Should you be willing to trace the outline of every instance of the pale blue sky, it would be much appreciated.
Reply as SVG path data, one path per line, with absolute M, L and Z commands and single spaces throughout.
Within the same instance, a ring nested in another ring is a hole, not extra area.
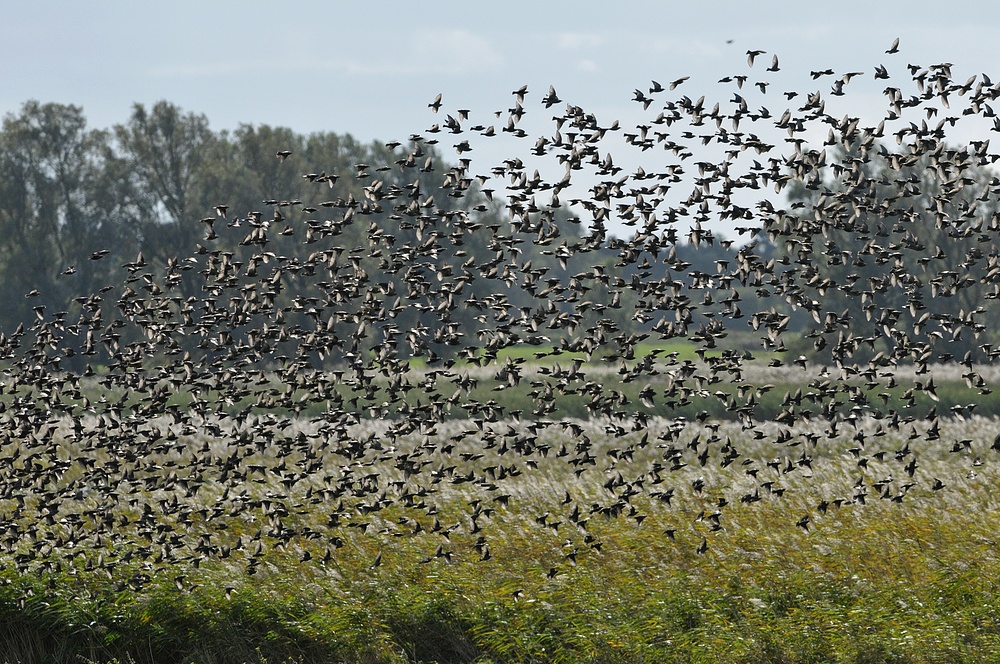
M 690 88 L 707 88 L 721 76 L 745 71 L 747 49 L 761 49 L 778 54 L 785 74 L 794 69 L 802 88 L 808 85 L 808 69 L 866 70 L 891 59 L 882 53 L 895 37 L 902 37 L 895 64 L 953 62 L 957 73 L 987 71 L 1000 80 L 1000 3 L 866 2 L 531 2 L 233 2 L 199 0 L 164 3 L 108 2 L 3 3 L 5 54 L 0 61 L 0 111 L 11 112 L 29 98 L 83 105 L 93 125 L 102 126 L 125 119 L 133 102 L 151 103 L 164 97 L 191 111 L 204 112 L 218 129 L 244 122 L 286 125 L 301 131 L 328 130 L 387 140 L 421 129 L 432 120 L 425 105 L 439 92 L 445 93 L 445 107 L 492 111 L 510 104 L 509 91 L 526 83 L 538 100 L 552 83 L 562 98 L 589 109 L 631 109 L 632 89 L 691 75 Z
M 187 110 L 206 114 L 215 129 L 233 128 L 242 122 L 288 126 L 303 133 L 320 130 L 351 134 L 362 141 L 404 139 L 459 109 L 471 109 L 470 124 L 497 122 L 492 113 L 512 106 L 511 90 L 528 84 L 526 127 L 532 136 L 551 131 L 550 117 L 565 104 L 547 111 L 539 103 L 551 83 L 561 98 L 597 115 L 602 122 L 632 126 L 648 117 L 632 99 L 634 89 L 690 76 L 676 92 L 727 102 L 733 93 L 717 79 L 738 73 L 772 83 L 766 94 L 752 100 L 778 116 L 787 105 L 783 90 L 829 91 L 829 81 L 813 82 L 809 70 L 864 71 L 852 84 L 845 111 L 879 120 L 886 105 L 880 95 L 887 82 L 873 79 L 874 66 L 885 63 L 897 86 L 910 80 L 906 65 L 951 62 L 958 81 L 983 72 L 1000 81 L 1000 3 L 907 1 L 903 2 L 718 2 L 561 2 L 508 0 L 504 2 L 287 2 L 176 0 L 169 3 L 113 2 L 0 3 L 6 53 L 0 60 L 0 112 L 14 112 L 29 98 L 82 105 L 92 126 L 105 127 L 127 119 L 132 103 L 167 99 Z M 519 148 L 479 139 L 470 154 L 484 170 Z M 747 66 L 747 49 L 765 50 L 751 71 Z M 442 92 L 442 114 L 432 115 L 426 105 Z M 772 53 L 779 56 L 781 72 L 767 72 Z M 895 37 L 901 37 L 899 54 L 884 54 Z

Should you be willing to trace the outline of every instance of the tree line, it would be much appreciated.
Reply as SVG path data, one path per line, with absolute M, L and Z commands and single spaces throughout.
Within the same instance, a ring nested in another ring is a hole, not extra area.
M 151 287 L 136 276 L 154 269 L 182 271 L 193 267 L 199 254 L 226 255 L 236 264 L 260 252 L 290 256 L 309 251 L 317 225 L 337 225 L 338 243 L 347 253 L 363 246 L 362 267 L 377 276 L 380 265 L 368 252 L 374 228 L 394 246 L 424 242 L 418 210 L 435 210 L 434 198 L 447 198 L 448 209 L 468 212 L 475 221 L 456 255 L 436 254 L 438 279 L 461 273 L 463 263 L 488 264 L 497 250 L 482 227 L 510 228 L 502 202 L 473 187 L 451 189 L 447 180 L 455 175 L 431 142 L 362 144 L 346 134 L 324 132 L 302 135 L 287 128 L 245 124 L 232 131 L 212 131 L 208 118 L 163 100 L 148 108 L 136 103 L 127 122 L 103 129 L 88 127 L 82 107 L 29 101 L 16 113 L 5 116 L 0 134 L 0 275 L 0 329 L 7 334 L 47 317 L 71 322 L 96 299 L 110 322 L 116 314 L 114 303 L 124 288 Z M 587 231 L 566 208 L 541 221 L 544 227 L 513 232 L 517 260 L 530 277 L 507 280 L 505 296 L 512 308 L 529 305 L 532 291 L 565 287 L 574 268 L 606 270 L 608 288 L 593 295 L 583 309 L 587 325 L 604 319 L 611 329 L 633 334 L 645 325 L 631 316 L 627 290 L 613 285 L 631 279 L 637 268 L 621 264 L 614 240 L 599 242 L 586 263 L 572 256 L 571 265 L 555 270 L 561 259 L 552 249 L 552 239 L 578 239 Z M 276 305 L 296 312 L 310 298 L 309 278 L 287 274 Z M 268 234 L 264 248 L 247 235 L 260 224 L 297 219 L 304 230 Z M 473 280 L 465 291 L 469 302 L 486 302 L 496 294 L 497 281 Z M 437 322 L 433 313 L 410 307 L 398 313 L 400 326 Z M 732 252 L 717 245 L 713 252 L 689 252 L 688 261 L 710 271 L 718 256 Z M 204 298 L 204 280 L 185 278 L 179 293 L 186 298 Z M 437 351 L 449 352 L 475 341 L 458 338 L 437 343 Z M 533 344 L 558 345 L 560 331 L 524 340 Z M 382 284 L 383 296 L 406 293 L 406 283 Z M 476 314 L 476 306 L 457 309 L 455 325 Z
M 335 238 L 334 250 L 352 262 L 371 289 L 366 298 L 390 302 L 395 327 L 406 330 L 435 330 L 435 336 L 414 343 L 414 354 L 456 356 L 469 347 L 481 351 L 490 344 L 464 336 L 463 330 L 502 330 L 504 322 L 483 314 L 500 295 L 504 307 L 529 317 L 541 294 L 566 292 L 573 279 L 594 282 L 584 301 L 554 301 L 576 324 L 501 342 L 572 349 L 573 328 L 606 329 L 609 335 L 649 335 L 652 339 L 678 337 L 712 341 L 719 319 L 744 319 L 750 331 L 758 311 L 788 317 L 787 328 L 806 337 L 794 350 L 829 358 L 831 342 L 809 315 L 808 298 L 822 300 L 853 317 L 874 315 L 916 327 L 949 309 L 985 328 L 995 313 L 995 296 L 972 276 L 951 269 L 994 269 L 997 260 L 980 252 L 977 233 L 998 223 L 987 193 L 998 179 L 983 167 L 956 183 L 944 183 L 924 163 L 882 164 L 883 197 L 890 200 L 899 182 L 911 182 L 922 198 L 903 221 L 878 216 L 872 211 L 848 211 L 881 238 L 905 221 L 907 248 L 860 246 L 859 236 L 818 224 L 813 248 L 783 242 L 782 230 L 840 184 L 797 178 L 789 194 L 790 210 L 762 224 L 752 242 L 740 246 L 704 231 L 694 242 L 673 241 L 662 260 L 633 260 L 630 240 L 580 222 L 567 207 L 516 217 L 504 202 L 475 186 L 453 186 L 468 170 L 446 162 L 430 140 L 414 137 L 407 143 L 362 143 L 345 134 L 322 132 L 304 135 L 287 128 L 245 124 L 231 131 L 213 131 L 207 118 L 162 100 L 149 108 L 136 103 L 127 122 L 103 129 L 89 128 L 83 110 L 77 106 L 31 101 L 2 121 L 0 153 L 0 332 L 9 336 L 46 319 L 70 326 L 117 325 L 122 293 L 164 288 L 151 275 L 160 270 L 188 308 L 212 297 L 209 272 L 238 265 L 226 279 L 248 282 L 269 258 L 308 256 L 319 238 Z M 287 312 L 290 325 L 312 326 L 321 292 L 314 273 L 292 269 L 276 274 L 270 305 Z M 774 262 L 777 275 L 801 262 L 812 271 L 806 294 L 783 292 L 753 278 L 716 278 L 731 262 Z M 637 303 L 644 283 L 668 284 L 684 302 L 698 300 L 690 319 L 677 326 L 673 310 L 658 318 Z M 926 290 L 926 311 L 904 306 L 908 291 L 881 283 L 883 262 L 899 258 L 916 278 L 909 288 Z M 423 221 L 441 212 L 466 215 L 462 237 L 449 242 L 460 251 L 438 251 L 432 242 L 440 231 Z M 458 278 L 463 306 L 453 306 L 441 327 L 440 292 L 420 294 L 428 280 L 446 284 Z M 420 257 L 421 279 L 407 279 L 405 271 L 384 269 L 403 247 L 410 257 Z M 941 221 L 943 209 L 969 211 L 978 223 L 957 230 Z M 956 354 L 972 351 L 983 341 L 959 323 L 955 327 Z M 874 298 L 857 297 L 848 289 L 823 287 L 823 283 L 870 283 Z M 108 355 L 99 348 L 69 363 L 79 369 Z M 351 297 L 343 307 L 365 307 L 366 297 Z M 935 274 L 920 280 L 929 258 L 934 257 Z M 518 267 L 507 278 L 500 272 L 508 262 Z M 338 361 L 317 351 L 319 365 Z M 365 351 L 380 343 L 374 334 Z M 200 340 L 185 340 L 190 352 Z

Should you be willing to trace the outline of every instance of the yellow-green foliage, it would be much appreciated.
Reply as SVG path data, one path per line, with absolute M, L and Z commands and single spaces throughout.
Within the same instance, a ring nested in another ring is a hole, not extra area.
M 496 501 L 463 483 L 444 480 L 430 487 L 431 514 L 420 516 L 396 503 L 370 514 L 362 510 L 333 529 L 327 526 L 332 504 L 304 503 L 287 519 L 300 531 L 336 536 L 340 546 L 331 550 L 325 538 L 296 537 L 284 542 L 268 540 L 257 565 L 240 555 L 156 563 L 122 559 L 104 566 L 91 555 L 65 556 L 58 570 L 41 564 L 19 574 L 14 552 L 5 553 L 0 599 L 0 660 L 119 661 L 578 662 L 974 662 L 1000 659 L 1000 525 L 988 516 L 996 510 L 994 463 L 981 463 L 998 423 L 979 418 L 946 423 L 946 439 L 972 441 L 956 453 L 910 439 L 919 463 L 911 480 L 891 454 L 862 468 L 848 451 L 851 431 L 824 448 L 810 449 L 796 437 L 808 430 L 803 424 L 785 446 L 743 439 L 736 425 L 721 424 L 718 434 L 736 439 L 745 458 L 796 457 L 804 447 L 813 457 L 812 467 L 779 465 L 749 477 L 739 462 L 723 468 L 716 462 L 662 474 L 675 493 L 668 505 L 648 482 L 617 512 L 602 509 L 622 494 L 622 485 L 605 486 L 609 479 L 642 477 L 660 450 L 644 446 L 630 460 L 604 454 L 623 445 L 600 433 L 610 422 L 580 424 L 595 443 L 596 465 L 577 476 L 569 464 L 546 457 L 503 485 L 508 498 Z M 866 503 L 839 499 L 851 496 L 860 477 L 869 488 Z M 905 430 L 881 440 L 882 449 L 896 449 L 909 438 Z M 249 536 L 256 526 L 231 520 L 229 537 Z M 403 474 L 384 463 L 373 467 L 387 484 Z M 458 442 L 452 458 L 480 444 L 471 437 Z M 760 491 L 760 483 L 772 480 L 784 493 Z M 208 485 L 191 502 L 215 500 Z M 744 504 L 739 499 L 756 488 L 761 500 Z M 268 485 L 250 483 L 247 490 L 266 495 Z M 211 522 L 196 521 L 186 529 L 212 529 Z M 872 487 L 896 473 L 880 494 Z M 946 490 L 934 491 L 932 478 L 944 480 Z M 692 476 L 704 481 L 701 491 L 692 487 Z M 898 489 L 904 479 L 916 482 L 910 489 Z M 653 435 L 669 422 L 653 422 Z

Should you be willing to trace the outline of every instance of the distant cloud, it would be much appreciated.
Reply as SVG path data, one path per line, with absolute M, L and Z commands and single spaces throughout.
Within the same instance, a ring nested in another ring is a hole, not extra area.
M 217 62 L 181 63 L 164 65 L 152 68 L 145 72 L 149 77 L 166 79 L 177 78 L 208 78 L 229 76 L 249 70 L 258 70 L 263 63 L 251 64 L 244 61 L 220 61 Z
M 561 33 L 557 36 L 556 43 L 560 49 L 573 50 L 577 50 L 585 48 L 594 48 L 602 45 L 605 41 L 604 37 L 591 33 L 567 32 L 569 33 Z
M 704 40 L 693 38 L 667 38 L 659 37 L 641 43 L 647 44 L 649 49 L 656 53 L 669 53 L 678 55 L 708 57 L 716 58 L 722 55 L 722 39 L 719 44 L 705 42 Z
M 260 73 L 299 72 L 318 70 L 356 76 L 443 74 L 452 75 L 498 69 L 505 64 L 505 59 L 488 39 L 465 29 L 428 31 L 416 44 L 402 39 L 396 48 L 355 55 L 328 54 L 322 51 L 318 53 L 307 44 L 294 49 L 286 49 L 281 55 L 276 57 L 173 63 L 151 68 L 146 74 L 156 78 L 211 78 Z
M 584 59 L 579 62 L 578 66 L 581 71 L 589 72 L 593 72 L 598 70 L 598 65 L 592 60 L 588 59 Z
M 430 31 L 425 39 L 420 41 L 415 48 L 415 55 L 431 58 L 421 64 L 432 71 L 452 73 L 464 73 L 486 69 L 495 69 L 503 66 L 505 60 L 488 39 L 464 29 L 455 29 L 442 31 Z

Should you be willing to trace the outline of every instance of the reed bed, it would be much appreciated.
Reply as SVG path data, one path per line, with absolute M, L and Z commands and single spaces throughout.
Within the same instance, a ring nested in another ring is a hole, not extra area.
M 77 502 L 53 506 L 48 524 L 28 523 L 52 488 L 40 482 L 38 494 L 0 500 L 5 527 L 42 530 L 0 556 L 0 661 L 169 661 L 530 662 L 534 661 L 927 662 L 986 661 L 1000 657 L 999 526 L 990 516 L 997 508 L 996 419 L 941 419 L 940 440 L 929 441 L 921 421 L 887 431 L 884 422 L 866 418 L 815 445 L 816 424 L 760 425 L 758 437 L 731 422 L 705 424 L 653 419 L 641 430 L 624 430 L 618 420 L 573 421 L 534 429 L 532 423 L 450 420 L 389 440 L 387 422 L 359 421 L 337 433 L 340 442 L 369 441 L 370 452 L 349 461 L 304 448 L 278 457 L 265 445 L 241 462 L 263 469 L 235 496 L 204 462 L 194 492 L 186 481 L 159 486 L 110 508 L 116 523 L 113 535 L 74 526 L 72 516 L 105 510 L 106 488 L 76 484 Z M 243 425 L 224 419 L 204 422 L 160 451 L 151 451 L 133 471 L 158 476 L 198 459 L 224 459 Z M 109 452 L 65 439 L 70 422 L 53 433 L 67 466 L 57 482 L 79 482 L 79 463 L 110 463 Z M 367 490 L 329 498 L 322 492 L 345 480 L 379 482 L 382 503 Z M 315 439 L 316 420 L 278 420 L 287 441 Z M 314 456 L 325 462 L 289 485 L 284 472 Z M 427 463 L 420 476 L 410 475 L 398 460 L 424 451 Z M 160 509 L 161 533 L 142 532 L 140 514 Z M 572 457 L 585 440 L 587 465 L 570 465 L 562 450 Z M 532 437 L 533 452 L 511 450 L 512 443 Z M 723 467 L 726 444 L 739 451 L 739 457 Z M 233 510 L 245 500 L 263 505 L 263 510 Z M 705 466 L 697 459 L 706 444 L 714 448 Z M 470 471 L 488 483 L 463 480 Z

